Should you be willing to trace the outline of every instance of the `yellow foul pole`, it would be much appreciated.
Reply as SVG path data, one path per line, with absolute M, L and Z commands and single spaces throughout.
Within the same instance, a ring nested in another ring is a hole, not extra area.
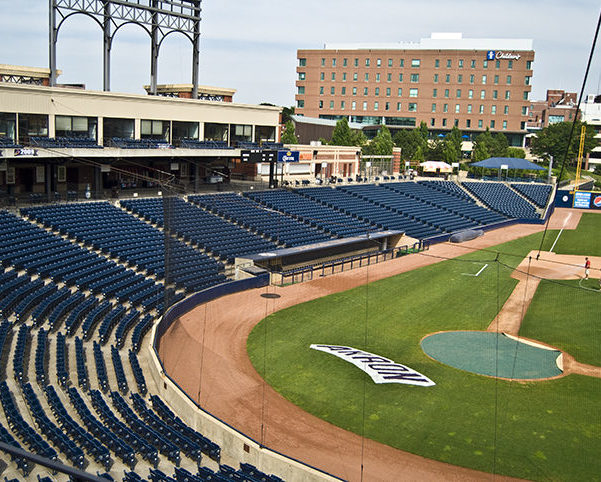
M 579 148 L 578 159 L 576 174 L 574 188 L 576 192 L 578 189 L 580 178 L 581 168 L 583 156 L 586 127 L 586 126 L 582 124 L 581 132 Z

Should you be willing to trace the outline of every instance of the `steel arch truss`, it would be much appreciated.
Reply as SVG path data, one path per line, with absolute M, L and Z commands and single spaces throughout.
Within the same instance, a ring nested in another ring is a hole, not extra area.
M 151 41 L 151 65 L 150 94 L 156 94 L 159 49 L 163 40 L 172 33 L 180 33 L 187 37 L 192 44 L 193 55 L 192 62 L 192 71 L 193 97 L 197 98 L 198 75 L 200 43 L 201 0 L 49 0 L 49 31 L 50 85 L 56 85 L 56 46 L 59 31 L 65 20 L 74 14 L 84 14 L 96 21 L 103 30 L 104 44 L 104 91 L 110 91 L 110 54 L 113 39 L 118 30 L 126 24 L 134 24 L 140 26 L 149 34 Z

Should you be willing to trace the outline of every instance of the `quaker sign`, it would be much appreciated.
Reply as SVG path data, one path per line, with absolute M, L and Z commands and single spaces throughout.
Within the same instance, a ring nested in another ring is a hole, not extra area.
M 347 346 L 312 344 L 310 348 L 334 355 L 354 365 L 369 375 L 376 384 L 391 383 L 396 383 L 428 387 L 436 384 L 425 376 L 406 366 L 383 357 Z

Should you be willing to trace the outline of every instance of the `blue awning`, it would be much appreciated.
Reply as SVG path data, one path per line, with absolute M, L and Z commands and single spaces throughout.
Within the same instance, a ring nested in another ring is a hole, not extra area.
M 499 169 L 503 166 L 507 166 L 508 169 L 538 170 L 545 170 L 547 169 L 524 159 L 518 158 L 494 157 L 476 163 L 472 163 L 471 166 L 481 167 L 493 169 Z

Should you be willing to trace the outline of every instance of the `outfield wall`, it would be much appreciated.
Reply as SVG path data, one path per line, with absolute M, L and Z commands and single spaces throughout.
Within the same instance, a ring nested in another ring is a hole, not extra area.
M 222 451 L 221 461 L 229 465 L 237 465 L 241 462 L 253 464 L 260 470 L 268 474 L 274 474 L 288 481 L 296 482 L 332 480 L 337 481 L 341 479 L 264 446 L 208 412 L 195 402 L 166 372 L 158 353 L 161 338 L 178 318 L 198 306 L 223 296 L 251 289 L 261 288 L 269 285 L 269 274 L 266 273 L 255 277 L 226 283 L 196 293 L 171 307 L 153 328 L 147 349 L 150 360 L 149 372 L 158 390 L 157 394 L 173 408 L 177 415 L 184 419 L 188 425 L 219 445 Z

